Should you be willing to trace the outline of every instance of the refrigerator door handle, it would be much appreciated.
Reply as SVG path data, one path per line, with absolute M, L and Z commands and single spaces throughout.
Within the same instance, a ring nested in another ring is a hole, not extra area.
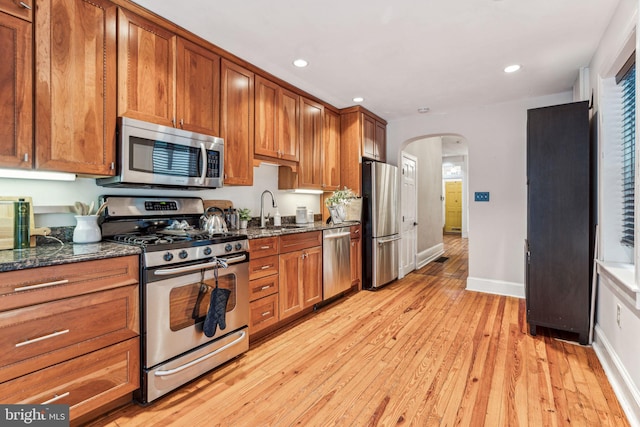
M 389 239 L 383 240 L 378 240 L 378 245 L 382 245 L 388 243 L 402 239 L 401 238 L 401 236 L 397 236 Z

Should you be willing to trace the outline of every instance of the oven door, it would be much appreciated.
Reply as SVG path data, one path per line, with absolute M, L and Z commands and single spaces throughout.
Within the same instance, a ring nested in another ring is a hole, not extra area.
M 225 329 L 217 328 L 214 336 L 208 338 L 203 331 L 203 325 L 209 306 L 212 290 L 216 287 L 215 268 L 199 269 L 195 266 L 168 268 L 156 270 L 153 276 L 166 275 L 166 279 L 148 282 L 144 288 L 144 322 L 143 329 L 145 333 L 143 352 L 144 367 L 148 369 L 160 363 L 201 346 L 248 325 L 249 321 L 249 270 L 247 261 L 232 263 L 236 260 L 246 260 L 246 254 L 229 258 L 229 268 L 218 268 L 218 287 L 230 290 L 230 295 L 226 306 Z M 174 275 L 174 271 L 183 272 Z

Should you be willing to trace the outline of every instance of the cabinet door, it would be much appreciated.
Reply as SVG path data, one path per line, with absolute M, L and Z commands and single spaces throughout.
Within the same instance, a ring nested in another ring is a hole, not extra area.
M 323 155 L 322 160 L 323 172 L 322 189 L 325 191 L 332 191 L 337 190 L 340 186 L 340 116 L 332 111 L 325 109 L 324 114 Z
M 278 158 L 280 153 L 278 145 L 277 135 L 278 121 L 278 85 L 257 75 L 255 81 L 255 154 L 262 155 L 274 158 Z
M 116 6 L 108 1 L 62 0 L 38 0 L 36 15 L 36 118 L 36 168 L 92 175 L 113 175 L 115 158 L 115 131 L 116 111 L 115 107 L 116 75 Z
M 253 185 L 254 119 L 254 74 L 245 68 L 223 59 L 221 70 L 222 89 L 221 102 L 221 137 L 225 140 L 224 177 L 224 183 L 231 185 Z
M 278 95 L 278 130 L 277 135 L 280 154 L 280 158 L 297 162 L 299 161 L 299 131 L 300 109 L 300 96 L 293 92 L 283 88 L 279 88 Z
M 376 120 L 375 135 L 375 149 L 376 159 L 382 162 L 386 162 L 386 125 L 377 121 Z
M 33 130 L 32 117 L 32 24 L 0 12 L 0 46 L 2 46 L 3 58 L 0 62 L 0 99 L 2 103 L 0 114 L 0 166 L 31 169 L 32 165 Z
M 118 115 L 147 121 L 167 126 L 174 126 L 175 120 L 175 64 L 176 38 L 175 34 L 128 11 L 119 9 L 118 25 Z
M 322 120 L 324 107 L 320 104 L 304 98 L 301 99 L 300 142 L 299 187 L 320 189 L 322 184 L 322 169 L 321 165 L 322 149 L 322 137 L 323 125 Z
M 317 303 L 322 301 L 322 246 L 306 249 L 302 251 L 302 266 L 301 275 L 303 302 L 303 308 L 307 308 Z
M 279 308 L 281 320 L 299 312 L 303 309 L 303 293 L 301 277 L 302 255 L 302 250 L 285 254 L 281 254 L 279 259 L 280 265 L 279 269 L 280 273 L 279 278 Z
M 376 122 L 374 119 L 363 113 L 361 113 L 362 127 L 362 156 L 372 159 L 376 159 L 376 149 L 375 147 L 376 143 L 375 139 L 376 131 Z
M 177 38 L 177 64 L 176 73 L 177 79 L 176 106 L 178 125 L 183 129 L 215 136 L 219 136 L 220 108 L 220 57 L 212 52 L 182 38 Z

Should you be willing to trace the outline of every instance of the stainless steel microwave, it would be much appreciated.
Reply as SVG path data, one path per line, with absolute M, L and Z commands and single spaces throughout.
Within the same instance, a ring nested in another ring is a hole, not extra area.
M 119 117 L 117 123 L 117 176 L 97 179 L 97 184 L 106 187 L 120 187 L 147 188 L 166 187 L 186 189 L 207 189 L 223 187 L 224 159 L 224 141 L 220 138 L 124 117 Z

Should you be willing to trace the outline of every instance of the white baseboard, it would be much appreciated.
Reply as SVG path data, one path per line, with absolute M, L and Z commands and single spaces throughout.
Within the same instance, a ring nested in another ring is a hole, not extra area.
M 626 369 L 606 337 L 603 330 L 596 324 L 594 330 L 595 330 L 594 339 L 592 346 L 619 401 L 626 415 L 631 426 L 640 427 L 640 393 L 634 384 Z
M 508 296 L 523 298 L 525 297 L 524 284 L 518 283 L 469 277 L 468 276 L 466 289 L 472 291 Z
M 417 254 L 416 257 L 416 269 L 420 269 L 429 263 L 438 258 L 444 253 L 444 243 L 440 243 Z

